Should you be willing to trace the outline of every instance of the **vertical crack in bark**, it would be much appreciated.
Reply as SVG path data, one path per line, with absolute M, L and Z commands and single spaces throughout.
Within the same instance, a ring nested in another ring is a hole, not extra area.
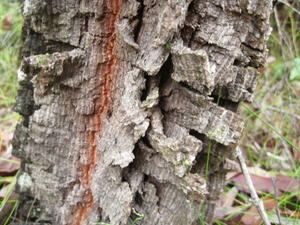
M 145 72 L 142 74 L 144 75 L 145 83 L 145 87 L 142 91 L 141 97 L 139 98 L 141 98 L 141 102 L 143 102 L 148 97 L 150 89 L 150 76 Z
M 138 11 L 138 15 L 137 16 L 138 22 L 133 32 L 134 34 L 134 41 L 136 42 L 138 41 L 138 37 L 142 26 L 143 21 L 144 7 L 145 9 L 144 1 L 142 0 L 136 0 L 141 4 L 140 7 Z
M 88 148 L 86 151 L 87 164 L 81 165 L 79 169 L 81 172 L 79 179 L 80 184 L 86 188 L 86 190 L 83 201 L 76 206 L 72 224 L 79 225 L 83 223 L 88 216 L 94 205 L 93 194 L 90 187 L 92 180 L 94 169 L 98 160 L 96 137 L 101 131 L 101 120 L 108 110 L 113 89 L 112 90 L 115 79 L 114 77 L 117 69 L 117 65 L 118 61 L 116 53 L 116 32 L 115 23 L 118 17 L 121 8 L 122 0 L 117 0 L 113 1 L 106 1 L 107 13 L 104 19 L 105 21 L 104 28 L 109 35 L 105 40 L 104 38 L 105 43 L 103 53 L 108 59 L 100 68 L 97 75 L 99 79 L 103 79 L 103 85 L 101 85 L 100 101 L 96 102 L 95 107 L 99 106 L 94 115 L 91 116 L 90 121 L 90 125 L 93 131 L 89 131 L 87 139 L 88 139 Z

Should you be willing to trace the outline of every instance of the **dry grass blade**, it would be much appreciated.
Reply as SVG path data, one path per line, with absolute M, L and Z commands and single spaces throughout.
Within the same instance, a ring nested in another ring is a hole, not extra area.
M 288 2 L 285 0 L 279 0 L 279 2 L 284 4 L 290 8 L 295 12 L 300 15 L 300 11 L 294 7 Z

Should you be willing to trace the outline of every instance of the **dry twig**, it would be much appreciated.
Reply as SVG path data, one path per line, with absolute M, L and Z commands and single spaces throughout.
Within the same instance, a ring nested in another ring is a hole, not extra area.
M 292 113 L 283 109 L 278 108 L 270 106 L 266 108 L 268 109 L 267 110 L 275 111 L 281 113 L 281 114 L 285 114 L 289 116 L 293 117 L 298 120 L 300 120 L 300 115 Z
M 291 45 L 291 42 L 288 36 L 284 31 L 284 30 L 281 25 L 280 19 L 279 17 L 277 8 L 275 6 L 274 11 L 274 16 L 278 32 L 280 42 L 281 46 L 285 46 L 287 48 L 282 48 L 282 55 L 284 59 L 285 62 L 288 62 L 288 59 L 293 58 L 294 58 L 294 56 Z M 288 52 L 287 50 L 288 48 Z
M 276 177 L 272 177 L 272 181 L 274 192 L 274 193 L 276 200 L 277 202 L 278 192 L 278 190 L 276 186 Z M 276 213 L 278 220 L 279 223 L 277 224 L 281 225 L 283 224 L 280 216 L 280 211 L 278 205 L 278 204 L 276 201 Z
M 254 205 L 256 206 L 261 217 L 264 222 L 265 225 L 271 225 L 265 210 L 264 207 L 263 203 L 259 198 L 257 194 L 254 186 L 249 173 L 248 169 L 246 165 L 245 159 L 243 158 L 242 153 L 238 145 L 235 150 L 237 157 L 239 161 L 240 165 L 242 171 L 248 186 L 251 194 L 251 198 Z
M 279 0 L 279 2 L 280 2 L 291 8 L 293 11 L 300 15 L 300 11 L 298 10 L 294 7 L 288 2 L 285 0 Z

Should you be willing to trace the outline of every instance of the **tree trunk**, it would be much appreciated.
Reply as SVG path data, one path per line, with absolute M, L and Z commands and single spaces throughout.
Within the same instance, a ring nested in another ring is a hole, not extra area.
M 47 222 L 57 225 L 83 225 L 104 222 L 114 225 L 132 224 L 136 218 L 135 224 L 152 225 L 174 225 L 211 223 L 215 204 L 224 182 L 226 171 L 231 168 L 227 159 L 232 158 L 231 150 L 238 142 L 242 134 L 243 122 L 236 112 L 239 101 L 251 101 L 258 74 L 255 69 L 262 66 L 267 52 L 265 43 L 270 33 L 269 17 L 272 6 L 270 0 L 101 0 L 25 0 L 23 9 L 25 18 L 23 62 L 19 73 L 20 87 L 15 109 L 23 116 L 16 130 L 13 145 L 15 154 L 23 159 L 23 169 L 18 182 L 18 190 L 24 198 L 19 213 L 26 217 L 29 212 L 32 221 Z M 201 203 L 205 203 L 204 211 L 199 210 Z

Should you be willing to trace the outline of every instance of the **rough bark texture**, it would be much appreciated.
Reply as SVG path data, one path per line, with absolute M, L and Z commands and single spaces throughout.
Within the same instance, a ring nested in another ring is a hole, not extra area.
M 236 112 L 239 101 L 251 101 L 258 74 L 255 69 L 263 65 L 266 54 L 266 41 L 270 33 L 269 20 L 271 0 L 115 0 L 25 0 L 24 5 L 24 59 L 19 73 L 20 89 L 15 109 L 24 117 L 15 131 L 14 152 L 23 159 L 23 171 L 19 178 L 19 190 L 24 198 L 20 213 L 26 216 L 31 204 L 35 205 L 31 213 L 32 220 L 60 225 L 83 225 L 103 222 L 119 225 L 129 224 L 137 216 L 136 212 L 145 215 L 140 224 L 167 225 L 199 224 L 200 202 L 206 202 L 206 222 L 211 223 L 215 203 L 223 186 L 226 170 L 231 168 L 226 159 L 231 157 L 231 148 L 240 140 L 244 123 Z

